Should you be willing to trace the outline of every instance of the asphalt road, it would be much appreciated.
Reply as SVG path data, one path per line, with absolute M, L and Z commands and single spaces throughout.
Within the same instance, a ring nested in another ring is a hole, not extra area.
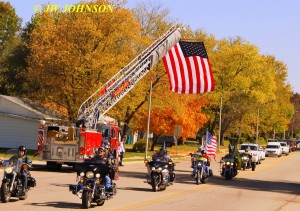
M 250 170 L 240 171 L 237 177 L 228 181 L 219 175 L 219 163 L 213 160 L 212 167 L 215 175 L 205 184 L 196 185 L 195 181 L 190 177 L 191 171 L 189 158 L 179 160 L 175 160 L 176 164 L 175 170 L 176 176 L 176 183 L 165 190 L 160 192 L 153 192 L 150 186 L 145 182 L 146 169 L 144 163 L 140 162 L 123 163 L 126 165 L 120 168 L 120 179 L 116 181 L 118 189 L 118 193 L 113 199 L 107 200 L 102 207 L 92 206 L 90 210 L 137 210 L 141 211 L 166 210 L 174 211 L 181 210 L 213 210 L 238 211 L 242 210 L 269 211 L 300 210 L 300 151 L 280 158 L 268 158 L 259 165 L 254 173 Z M 37 168 L 31 172 L 37 181 L 37 186 L 30 190 L 28 198 L 24 201 L 12 198 L 8 204 L 0 203 L 0 210 L 72 210 L 81 209 L 81 200 L 77 197 L 68 191 L 69 184 L 75 184 L 76 174 L 68 167 L 64 167 L 61 172 L 52 172 L 45 169 L 43 165 L 35 165 Z M 0 170 L 0 174 L 3 175 L 3 170 Z

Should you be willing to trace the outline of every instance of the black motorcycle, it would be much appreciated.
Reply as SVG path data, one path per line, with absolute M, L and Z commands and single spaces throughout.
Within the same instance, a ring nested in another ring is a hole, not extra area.
M 223 157 L 220 163 L 222 167 L 221 168 L 221 176 L 225 177 L 226 180 L 230 180 L 238 174 L 237 169 L 237 163 L 234 158 L 235 157 L 225 157 L 227 156 Z
M 113 177 L 114 171 L 111 166 L 104 164 L 92 162 L 86 162 L 79 164 L 75 165 L 75 170 L 77 171 L 77 175 L 79 179 L 78 185 L 70 185 L 69 190 L 74 194 L 78 196 L 82 201 L 82 206 L 84 209 L 88 209 L 92 203 L 96 203 L 98 206 L 102 206 L 105 202 L 105 200 L 111 199 L 115 195 L 117 191 L 115 183 L 111 182 L 113 190 L 109 191 L 105 189 L 105 182 L 106 184 L 105 177 L 106 175 L 110 175 L 112 181 Z
M 36 182 L 34 178 L 30 175 L 29 168 L 31 167 L 32 161 L 30 160 L 29 159 L 28 163 L 23 163 L 23 160 L 17 158 L 12 160 L 8 159 L 17 154 L 19 152 L 15 149 L 11 150 L 8 150 L 5 156 L 7 160 L 3 160 L 1 163 L 4 169 L 4 174 L 1 187 L 1 199 L 2 203 L 8 203 L 11 197 L 16 197 L 20 199 L 21 200 L 25 200 L 27 197 L 29 189 L 36 186 Z M 27 183 L 27 189 L 23 193 L 22 174 L 23 171 L 27 171 L 28 176 Z
M 164 190 L 174 182 L 175 178 L 174 168 L 175 164 L 171 161 L 167 162 L 155 161 L 147 161 L 146 159 L 145 163 L 148 170 L 148 175 L 147 173 L 146 179 L 147 183 L 151 185 L 154 192 L 156 192 L 160 190 Z

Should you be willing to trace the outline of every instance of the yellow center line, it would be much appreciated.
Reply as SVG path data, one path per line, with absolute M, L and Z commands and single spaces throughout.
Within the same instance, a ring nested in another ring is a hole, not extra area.
M 205 187 L 203 184 L 201 187 L 188 190 L 174 194 L 169 195 L 160 197 L 145 201 L 132 205 L 116 209 L 113 210 L 115 211 L 119 210 L 123 210 L 123 211 L 132 209 L 136 208 L 141 207 L 155 203 L 167 200 L 173 198 L 179 197 L 180 196 L 185 195 L 196 192 L 200 190 L 205 190 L 211 188 L 216 185 L 210 184 L 205 184 Z

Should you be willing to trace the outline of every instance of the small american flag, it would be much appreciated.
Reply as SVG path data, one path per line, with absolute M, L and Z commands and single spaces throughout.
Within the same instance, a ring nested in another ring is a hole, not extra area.
M 213 91 L 215 86 L 214 79 L 212 71 L 205 47 L 203 42 L 195 42 L 179 41 L 172 49 L 171 48 L 163 59 L 164 65 L 167 71 L 170 84 L 170 88 L 173 92 L 187 94 L 193 94 L 200 93 L 209 92 Z
M 35 153 L 34 157 L 38 156 L 42 151 L 43 150 L 44 142 L 44 129 L 42 128 L 43 129 L 39 129 L 38 138 L 38 144 L 37 151 Z
M 206 133 L 206 150 L 205 148 L 207 155 L 211 155 L 215 156 L 216 155 L 217 147 L 216 137 L 214 136 L 207 130 Z

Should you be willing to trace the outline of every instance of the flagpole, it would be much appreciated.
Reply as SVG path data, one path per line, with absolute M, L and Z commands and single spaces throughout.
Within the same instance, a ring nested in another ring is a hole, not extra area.
M 150 80 L 150 86 L 149 97 L 148 112 L 147 128 L 146 139 L 145 155 L 145 161 L 147 158 L 148 145 L 149 141 L 149 136 L 150 120 L 150 115 L 152 95 L 152 80 Z
M 222 96 L 221 94 L 220 101 L 220 107 L 219 122 L 219 127 L 218 142 L 218 150 L 220 153 L 220 147 L 221 133 L 221 128 L 222 114 Z

